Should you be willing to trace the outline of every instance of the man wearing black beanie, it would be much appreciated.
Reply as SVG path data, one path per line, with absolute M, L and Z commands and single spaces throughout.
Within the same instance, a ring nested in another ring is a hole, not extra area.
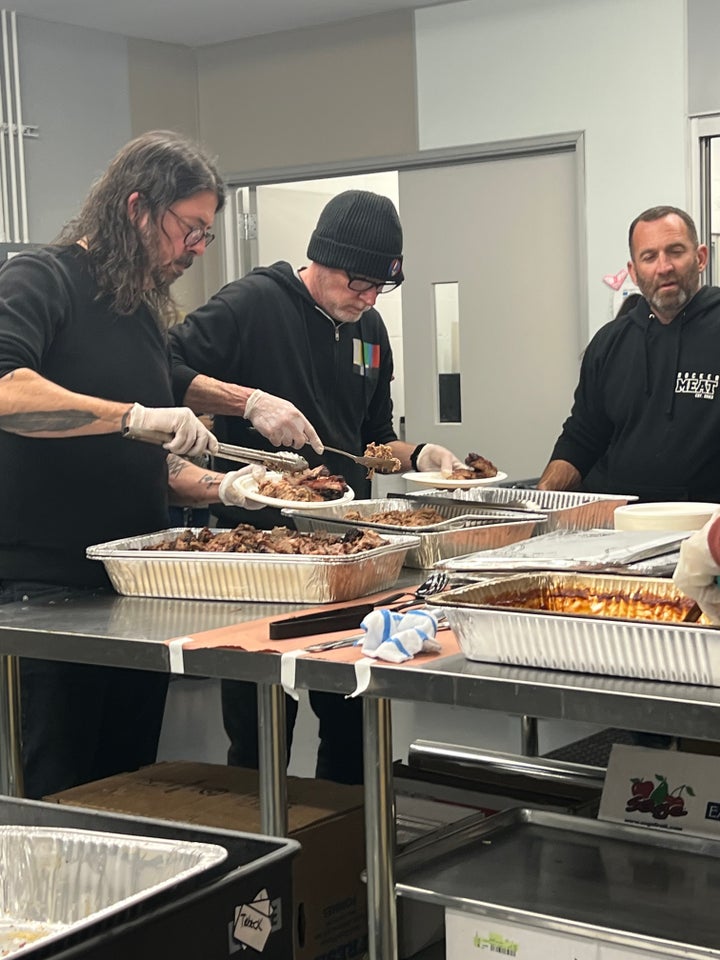
M 267 450 L 272 444 L 300 448 L 312 466 L 324 462 L 332 473 L 343 474 L 359 499 L 371 495 L 365 469 L 322 449 L 323 443 L 359 455 L 369 443 L 388 444 L 404 470 L 450 471 L 462 465 L 454 453 L 439 445 L 406 443 L 398 439 L 393 426 L 390 386 L 393 375 L 393 359 L 387 330 L 375 306 L 378 297 L 403 283 L 403 234 L 397 211 L 389 198 L 369 191 L 348 190 L 332 198 L 323 209 L 306 251 L 310 264 L 298 270 L 283 260 L 228 284 L 171 332 L 174 396 L 197 411 L 215 414 L 215 429 L 220 441 Z M 362 782 L 362 743 L 361 702 L 312 691 L 309 700 L 320 720 L 319 777 L 347 783 Z M 223 715 L 230 742 L 229 763 L 257 768 L 256 686 L 249 682 L 223 681 Z M 220 527 L 231 527 L 243 522 L 267 528 L 288 523 L 275 509 L 249 510 L 214 508 Z M 298 705 L 288 698 L 288 751 Z

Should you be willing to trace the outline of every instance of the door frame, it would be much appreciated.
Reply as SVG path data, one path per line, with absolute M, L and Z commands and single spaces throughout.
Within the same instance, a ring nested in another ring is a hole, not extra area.
M 578 263 L 584 266 L 578 279 L 581 336 L 587 341 L 590 333 L 589 318 L 587 253 L 585 162 L 585 144 L 583 130 L 535 137 L 431 149 L 395 157 L 379 157 L 291 167 L 271 168 L 224 174 L 229 202 L 225 205 L 222 226 L 224 284 L 237 277 L 241 254 L 247 247 L 247 241 L 241 239 L 238 227 L 243 211 L 238 211 L 235 201 L 237 191 L 262 185 L 356 175 L 371 172 L 402 171 L 412 169 L 482 162 L 560 152 L 574 152 L 576 169 Z

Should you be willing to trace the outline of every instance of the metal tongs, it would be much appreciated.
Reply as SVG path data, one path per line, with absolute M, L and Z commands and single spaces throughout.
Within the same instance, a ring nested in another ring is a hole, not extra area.
M 325 445 L 323 450 L 332 452 L 348 458 L 359 464 L 364 466 L 370 469 L 388 473 L 397 472 L 397 458 L 392 458 L 354 455 L 348 452 Z
M 309 465 L 306 459 L 298 454 L 281 451 L 275 453 L 223 443 L 219 443 L 217 455 L 227 459 L 249 464 L 260 464 L 280 472 L 294 473 L 309 469 Z M 172 440 L 172 434 L 158 431 L 139 429 L 134 429 L 132 433 L 125 434 L 129 438 L 161 445 Z

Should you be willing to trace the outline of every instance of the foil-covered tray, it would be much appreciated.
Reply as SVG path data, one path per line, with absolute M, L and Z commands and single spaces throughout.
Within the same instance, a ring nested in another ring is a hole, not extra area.
M 567 491 L 553 491 L 484 486 L 452 491 L 439 490 L 425 491 L 425 495 L 432 494 L 433 498 L 440 497 L 467 503 L 522 506 L 530 510 L 535 510 L 547 515 L 547 522 L 542 526 L 543 533 L 558 529 L 581 530 L 591 528 L 608 528 L 614 526 L 614 512 L 616 508 L 638 499 L 632 495 L 608 495 Z M 423 492 L 407 495 L 422 499 Z
M 275 602 L 321 603 L 349 600 L 383 590 L 395 584 L 407 551 L 418 544 L 418 537 L 386 535 L 387 544 L 361 553 L 345 556 L 268 554 L 213 553 L 151 550 L 146 548 L 177 536 L 186 528 L 175 528 L 87 547 L 87 557 L 103 562 L 114 589 L 122 595 L 164 598 Z
M 689 531 L 620 531 L 604 528 L 582 530 L 558 530 L 500 548 L 490 549 L 443 561 L 443 567 L 447 570 L 469 572 L 514 572 L 524 570 L 542 570 L 600 572 L 618 572 L 629 564 L 648 560 L 676 552 L 678 545 L 689 535 Z
M 409 549 L 405 558 L 405 566 L 412 568 L 428 568 L 439 561 L 489 548 L 500 548 L 530 537 L 539 521 L 536 517 L 526 519 L 516 513 L 509 512 L 469 516 L 463 506 L 451 500 L 435 507 L 447 522 L 458 518 L 456 523 L 443 524 L 437 528 L 430 526 L 401 526 L 370 521 L 347 519 L 347 514 L 355 511 L 367 517 L 380 512 L 399 510 L 411 513 L 421 506 L 406 499 L 387 498 L 356 501 L 326 509 L 315 515 L 309 512 L 286 509 L 281 512 L 291 518 L 298 530 L 344 532 L 351 526 L 370 528 L 384 535 L 392 531 L 403 531 L 419 537 L 418 545 Z
M 82 830 L 2 825 L 0 829 L 0 862 L 2 869 L 0 888 L 0 956 L 32 956 L 37 950 L 113 915 L 156 894 L 218 865 L 227 858 L 227 851 L 219 845 L 138 837 Z
M 568 671 L 602 674 L 714 686 L 720 684 L 720 630 L 711 626 L 646 620 L 549 612 L 507 605 L 538 593 L 566 595 L 570 592 L 582 591 L 622 598 L 657 598 L 658 602 L 687 601 L 670 580 L 619 576 L 552 573 L 544 572 L 491 578 L 438 595 L 432 603 L 443 608 L 467 659 Z

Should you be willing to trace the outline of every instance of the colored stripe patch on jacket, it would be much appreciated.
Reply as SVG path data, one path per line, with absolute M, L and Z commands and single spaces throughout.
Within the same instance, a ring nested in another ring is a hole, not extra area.
M 367 343 L 358 339 L 353 339 L 353 372 L 362 376 L 377 378 L 379 373 L 380 363 L 380 344 Z

